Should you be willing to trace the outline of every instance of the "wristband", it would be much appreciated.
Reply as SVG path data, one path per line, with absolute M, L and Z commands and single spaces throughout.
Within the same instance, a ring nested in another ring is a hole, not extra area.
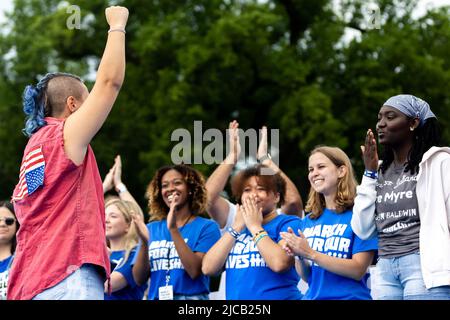
M 239 233 L 231 227 L 228 227 L 227 229 L 227 233 L 228 231 L 232 237 L 237 240 L 240 234 L 241 233 Z
M 127 190 L 126 186 L 122 183 L 121 183 L 116 187 L 116 191 L 119 193 L 122 193 L 127 191 Z
M 119 32 L 123 32 L 125 35 L 126 33 L 125 29 L 115 28 L 114 29 L 110 29 L 109 28 L 108 33 L 117 31 Z
M 374 179 L 378 179 L 378 173 L 379 172 L 375 171 L 368 170 L 367 169 L 365 170 L 363 175 L 370 178 Z
M 261 163 L 266 160 L 268 159 L 272 159 L 270 154 L 268 153 L 264 155 L 256 161 L 260 162 L 258 163 Z

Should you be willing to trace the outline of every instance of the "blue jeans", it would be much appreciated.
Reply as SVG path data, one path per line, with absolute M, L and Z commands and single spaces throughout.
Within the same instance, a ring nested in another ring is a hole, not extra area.
M 174 295 L 174 299 L 172 300 L 209 300 L 209 295 L 207 294 L 199 294 L 197 295 Z
M 382 300 L 450 300 L 450 286 L 444 286 L 427 289 L 424 283 L 421 270 L 419 253 L 413 253 L 404 256 L 392 258 L 380 258 L 376 266 L 375 275 L 372 279 L 372 289 L 377 299 Z
M 54 286 L 45 290 L 34 297 L 32 300 L 104 300 L 104 280 L 97 267 L 91 264 L 83 264 L 82 266 L 63 280 Z

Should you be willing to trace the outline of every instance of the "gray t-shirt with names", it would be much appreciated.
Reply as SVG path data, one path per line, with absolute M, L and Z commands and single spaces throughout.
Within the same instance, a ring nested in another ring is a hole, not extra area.
M 378 234 L 379 256 L 387 258 L 397 257 L 419 251 L 419 236 L 420 222 L 416 192 L 417 174 L 411 175 L 410 171 L 404 173 L 404 166 L 396 167 L 392 164 L 383 175 L 380 171 L 376 189 L 377 193 L 375 218 Z

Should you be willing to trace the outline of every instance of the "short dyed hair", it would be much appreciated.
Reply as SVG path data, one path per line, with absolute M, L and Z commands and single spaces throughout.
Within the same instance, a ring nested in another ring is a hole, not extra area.
M 241 199 L 246 182 L 252 177 L 256 178 L 258 184 L 262 185 L 267 191 L 271 191 L 276 194 L 277 192 L 280 198 L 279 205 L 284 204 L 285 199 L 286 187 L 286 183 L 279 173 L 276 173 L 268 167 L 261 164 L 257 164 L 240 171 L 234 176 L 231 182 L 232 195 L 239 204 L 241 204 Z M 264 169 L 265 173 L 266 174 L 262 174 L 262 169 Z

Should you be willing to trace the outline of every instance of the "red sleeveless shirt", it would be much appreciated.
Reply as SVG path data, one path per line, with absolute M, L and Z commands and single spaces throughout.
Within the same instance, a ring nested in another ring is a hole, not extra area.
M 25 149 L 21 169 L 21 178 L 13 193 L 15 213 L 20 224 L 17 236 L 17 246 L 14 261 L 10 271 L 7 298 L 14 300 L 27 300 L 58 283 L 75 271 L 84 263 L 91 263 L 104 269 L 106 278 L 109 278 L 110 267 L 105 238 L 105 213 L 102 183 L 93 151 L 89 145 L 83 164 L 77 166 L 65 155 L 63 135 L 64 119 L 46 117 L 47 124 L 32 135 Z

